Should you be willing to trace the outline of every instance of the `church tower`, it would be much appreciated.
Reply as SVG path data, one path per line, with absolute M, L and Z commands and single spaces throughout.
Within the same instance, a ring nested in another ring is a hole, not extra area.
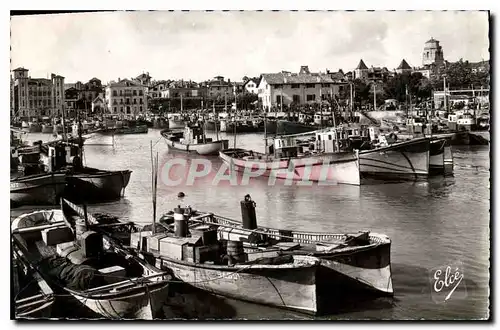
M 431 37 L 431 39 L 426 42 L 424 47 L 423 56 L 423 66 L 435 64 L 436 65 L 440 65 L 444 63 L 444 59 L 442 47 L 439 45 L 439 41 Z

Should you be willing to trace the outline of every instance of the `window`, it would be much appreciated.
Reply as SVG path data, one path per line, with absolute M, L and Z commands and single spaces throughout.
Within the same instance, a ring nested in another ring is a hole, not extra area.
M 306 84 L 306 88 L 315 88 L 315 84 Z
M 126 109 L 126 113 L 129 114 L 130 114 L 130 106 L 127 106 Z
M 321 97 L 322 100 L 327 100 L 327 94 L 322 94 Z
M 137 100 L 135 97 L 133 100 L 133 104 L 137 104 Z
M 115 98 L 113 101 L 113 105 L 117 105 L 117 102 Z
M 133 96 L 137 96 L 137 90 L 133 90 Z
M 113 94 L 112 92 L 113 96 L 117 96 L 117 91 L 115 90 L 113 90 Z
M 120 96 L 123 96 L 123 90 L 120 90 Z
M 300 103 L 300 95 L 293 95 L 293 102 L 296 103 Z
M 314 94 L 310 94 L 306 96 L 306 100 L 309 101 L 315 101 L 315 97 L 316 95 Z
M 130 100 L 128 97 L 126 100 L 126 104 L 131 104 L 130 101 Z
M 120 104 L 123 104 L 123 99 L 120 99 Z
M 48 106 L 51 106 L 51 100 L 49 98 L 48 102 Z
M 117 107 L 113 107 L 113 112 L 116 113 L 117 111 Z
M 139 107 L 140 111 L 141 113 L 143 108 L 142 107 L 142 106 Z
M 329 141 L 330 140 L 332 140 L 332 136 L 330 133 L 328 136 Z
M 143 90 L 139 90 L 139 96 L 143 96 Z
M 300 84 L 291 84 L 291 88 L 293 89 L 297 89 L 300 88 Z
M 123 112 L 123 106 L 120 107 L 120 112 L 124 113 Z
M 31 100 L 30 99 L 29 104 L 30 108 L 33 107 L 33 101 Z
M 282 95 L 277 95 L 276 98 L 276 102 L 277 104 L 281 104 L 282 99 L 281 96 Z
M 143 99 L 141 97 L 140 101 L 140 104 L 143 104 Z

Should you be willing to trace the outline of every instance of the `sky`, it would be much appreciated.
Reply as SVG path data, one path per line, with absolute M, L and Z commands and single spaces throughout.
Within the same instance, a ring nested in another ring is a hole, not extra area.
M 325 12 L 201 12 L 188 12 L 146 11 L 140 12 L 109 12 L 16 16 L 11 17 L 11 69 L 23 66 L 30 70 L 30 76 L 36 78 L 46 77 L 52 73 L 63 75 L 66 83 L 80 81 L 85 82 L 96 76 L 105 84 L 111 80 L 135 77 L 146 71 L 156 80 L 169 79 L 204 81 L 219 75 L 240 82 L 243 76 L 258 76 L 262 73 L 286 71 L 298 72 L 301 65 L 308 65 L 312 72 L 342 69 L 346 72 L 354 69 L 361 58 L 369 66 L 384 66 L 391 70 L 397 67 L 403 58 L 412 66 L 421 66 L 424 43 L 432 37 L 440 41 L 446 61 L 455 61 L 461 58 L 474 62 L 489 59 L 488 13 L 475 11 Z

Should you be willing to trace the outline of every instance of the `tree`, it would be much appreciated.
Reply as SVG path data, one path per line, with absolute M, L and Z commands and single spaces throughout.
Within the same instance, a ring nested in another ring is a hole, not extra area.
M 461 58 L 458 62 L 455 62 L 448 65 L 445 71 L 447 76 L 446 80 L 449 85 L 451 89 L 468 88 L 471 86 L 472 70 L 471 66 L 468 61 L 464 62 Z
M 370 86 L 363 81 L 359 79 L 355 79 L 353 83 L 354 83 L 354 104 L 357 104 L 359 108 L 363 103 L 369 102 Z

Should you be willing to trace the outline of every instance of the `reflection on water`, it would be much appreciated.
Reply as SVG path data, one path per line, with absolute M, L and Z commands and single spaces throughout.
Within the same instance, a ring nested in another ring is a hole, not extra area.
M 216 157 L 205 158 L 211 161 L 211 175 L 194 181 L 194 185 L 169 186 L 159 181 L 158 192 L 158 214 L 168 211 L 180 202 L 176 195 L 182 190 L 186 195 L 183 202 L 197 209 L 213 212 L 240 220 L 240 202 L 247 193 L 257 202 L 258 223 L 265 226 L 313 231 L 351 232 L 365 229 L 389 235 L 393 241 L 391 254 L 395 297 L 390 303 L 377 301 L 329 316 L 336 319 L 356 318 L 371 319 L 430 319 L 485 318 L 488 306 L 489 236 L 489 147 L 454 147 L 455 172 L 453 177 L 436 177 L 423 182 L 409 182 L 352 186 L 347 185 L 302 187 L 295 185 L 287 186 L 280 182 L 270 187 L 266 178 L 251 181 L 248 186 L 232 186 L 228 183 L 216 186 L 212 185 L 214 175 L 223 163 Z M 106 169 L 129 169 L 133 171 L 124 199 L 118 202 L 90 206 L 91 211 L 112 213 L 127 220 L 148 223 L 152 220 L 150 140 L 160 157 L 160 166 L 173 158 L 184 159 L 189 166 L 195 157 L 181 153 L 170 153 L 158 130 L 151 129 L 148 134 L 115 136 L 114 146 L 86 146 L 85 161 L 88 166 Z M 467 300 L 451 300 L 444 306 L 434 303 L 430 296 L 429 269 L 441 266 L 455 260 L 463 261 L 468 294 Z M 235 309 L 234 318 L 305 318 L 299 314 L 226 299 Z M 255 134 L 238 135 L 237 146 L 264 151 L 263 136 Z M 232 144 L 232 135 L 221 133 L 220 137 L 229 138 Z

